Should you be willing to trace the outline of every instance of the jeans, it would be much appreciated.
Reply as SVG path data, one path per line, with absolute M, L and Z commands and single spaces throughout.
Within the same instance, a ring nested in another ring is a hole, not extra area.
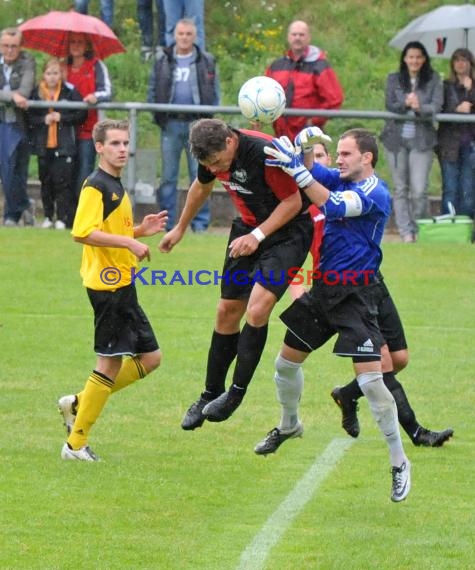
M 74 188 L 76 197 L 78 197 L 85 179 L 92 173 L 95 168 L 96 153 L 94 144 L 92 139 L 80 139 L 77 144 L 78 152 L 76 158 L 76 162 L 74 170 L 72 187 Z
M 153 24 L 154 20 L 153 15 L 153 2 L 155 2 L 157 10 L 157 45 L 161 46 L 165 46 L 165 14 L 163 4 L 163 0 L 137 0 L 137 14 L 142 40 L 142 45 L 148 47 L 152 48 L 154 44 Z
M 100 0 L 100 16 L 101 20 L 105 22 L 108 26 L 112 28 L 113 23 L 114 5 L 114 0 Z M 88 8 L 89 0 L 74 0 L 74 6 L 75 10 L 83 14 L 88 14 Z
M 23 211 L 27 209 L 30 205 L 27 190 L 28 170 L 30 155 L 30 146 L 24 133 L 22 138 L 18 143 L 13 151 L 10 155 L 6 168 L 2 168 L 2 185 L 5 198 L 4 209 L 4 219 L 12 220 L 16 223 L 20 221 Z M 8 127 L 14 129 L 14 126 Z
M 411 148 L 409 142 L 397 152 L 386 151 L 386 159 L 391 172 L 394 186 L 393 205 L 395 220 L 401 238 L 418 235 L 418 228 L 416 220 L 426 217 L 428 200 L 427 195 L 428 181 L 433 159 L 433 149 L 421 151 Z
M 205 49 L 204 11 L 204 0 L 163 0 L 163 4 L 166 17 L 166 45 L 169 46 L 175 42 L 174 37 L 174 31 L 177 21 L 182 18 L 185 18 L 193 20 L 197 29 L 197 38 L 196 42 L 201 50 Z
M 166 126 L 161 129 L 161 156 L 162 168 L 161 183 L 158 189 L 157 197 L 160 209 L 166 209 L 168 213 L 167 232 L 175 225 L 177 217 L 177 186 L 180 162 L 182 151 L 185 150 L 186 154 L 190 183 L 197 177 L 197 163 L 191 154 L 188 144 L 190 121 L 168 120 Z M 191 222 L 192 231 L 204 231 L 208 228 L 210 220 L 210 211 L 208 199 Z
M 442 214 L 449 214 L 448 203 L 451 202 L 455 209 L 456 214 L 474 216 L 475 200 L 475 178 L 471 158 L 471 149 L 469 145 L 460 147 L 457 161 L 440 160 L 443 187 L 442 196 Z

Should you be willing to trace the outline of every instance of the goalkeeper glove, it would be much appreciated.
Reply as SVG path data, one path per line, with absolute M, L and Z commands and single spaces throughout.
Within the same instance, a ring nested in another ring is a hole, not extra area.
M 275 167 L 279 167 L 288 174 L 293 177 L 299 187 L 303 189 L 309 186 L 315 181 L 310 173 L 303 163 L 300 153 L 297 154 L 295 149 L 288 137 L 282 136 L 283 137 L 273 139 L 272 142 L 275 148 L 266 146 L 264 150 L 266 154 L 272 157 L 265 160 L 266 165 Z
M 326 135 L 319 127 L 314 126 L 303 129 L 297 136 L 294 141 L 295 146 L 297 151 L 302 150 L 304 154 L 312 152 L 314 144 L 320 143 L 331 142 L 332 140 L 330 136 Z

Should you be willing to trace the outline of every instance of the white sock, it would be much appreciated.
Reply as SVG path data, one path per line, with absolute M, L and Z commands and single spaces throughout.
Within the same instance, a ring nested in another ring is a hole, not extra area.
M 277 398 L 281 405 L 281 420 L 278 427 L 285 432 L 295 427 L 299 420 L 298 413 L 299 402 L 303 391 L 304 379 L 302 367 L 300 363 L 295 363 L 285 359 L 279 354 L 276 359 L 275 364 L 275 374 L 274 378 L 277 392 Z
M 389 448 L 391 465 L 399 468 L 406 459 L 400 435 L 397 412 L 397 408 L 393 397 L 391 393 L 384 384 L 382 373 L 378 372 L 367 372 L 357 376 L 357 381 L 363 393 L 367 397 L 372 414 L 385 438 Z

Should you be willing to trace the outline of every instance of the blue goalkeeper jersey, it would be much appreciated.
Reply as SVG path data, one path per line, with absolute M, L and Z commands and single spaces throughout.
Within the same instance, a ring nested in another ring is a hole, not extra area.
M 343 282 L 349 271 L 356 272 L 360 282 L 366 282 L 365 276 L 376 276 L 382 259 L 381 243 L 385 226 L 391 211 L 391 197 L 386 183 L 374 175 L 358 182 L 354 182 L 342 180 L 338 169 L 327 168 L 315 162 L 311 172 L 313 177 L 331 192 L 330 197 L 320 208 L 326 217 L 323 240 L 321 245 L 319 270 L 323 276 L 324 272 L 338 273 Z

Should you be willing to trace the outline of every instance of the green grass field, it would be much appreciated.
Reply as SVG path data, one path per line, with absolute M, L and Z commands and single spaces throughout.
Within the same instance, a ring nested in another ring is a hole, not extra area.
M 92 313 L 78 274 L 81 248 L 65 233 L 35 229 L 0 229 L 1 275 L 0 441 L 1 445 L 0 569 L 28 569 L 298 570 L 357 569 L 441 570 L 474 568 L 475 492 L 473 482 L 475 455 L 474 415 L 475 325 L 475 246 L 385 244 L 383 270 L 404 321 L 411 350 L 411 364 L 400 376 L 421 423 L 435 430 L 453 426 L 456 436 L 442 449 L 416 448 L 403 436 L 413 467 L 413 489 L 405 503 L 391 504 L 388 452 L 363 399 L 360 406 L 362 433 L 356 441 L 346 436 L 340 427 L 340 415 L 329 394 L 333 386 L 351 378 L 350 361 L 332 356 L 329 345 L 311 356 L 305 365 L 306 388 L 302 405 L 305 437 L 284 444 L 277 454 L 265 459 L 254 454 L 253 447 L 280 419 L 273 386 L 273 362 L 285 332 L 277 314 L 289 303 L 285 297 L 273 315 L 265 354 L 242 407 L 225 424 L 206 424 L 191 434 L 180 429 L 182 414 L 201 391 L 218 290 L 215 286 L 137 286 L 142 304 L 154 325 L 164 354 L 162 367 L 149 378 L 112 397 L 91 434 L 91 446 L 104 460 L 94 465 L 61 462 L 59 455 L 65 436 L 55 404 L 59 396 L 80 390 L 94 362 Z M 189 236 L 168 256 L 156 251 L 157 238 L 150 239 L 154 251 L 149 267 L 168 272 L 220 268 L 225 235 Z

